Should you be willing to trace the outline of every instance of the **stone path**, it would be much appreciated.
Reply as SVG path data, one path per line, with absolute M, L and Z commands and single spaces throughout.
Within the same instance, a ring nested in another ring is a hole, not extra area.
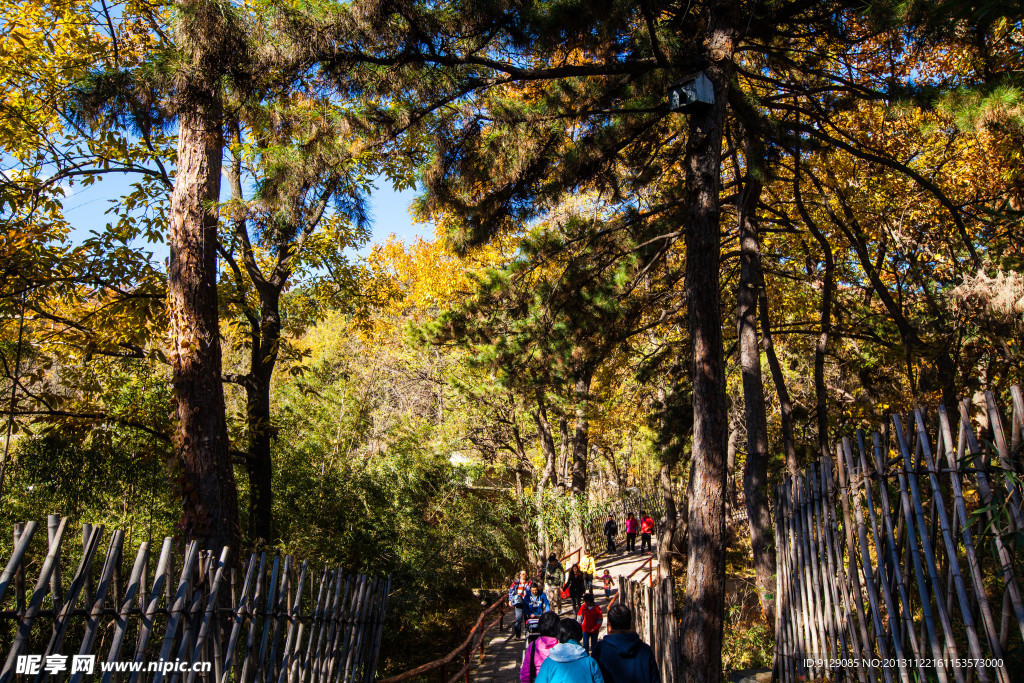
M 506 631 L 489 633 L 486 644 L 482 661 L 474 670 L 472 674 L 473 679 L 479 681 L 493 681 L 503 683 L 519 682 L 519 672 L 523 661 L 525 640 L 509 639 L 510 625 L 513 619 L 510 614 L 506 616 Z M 597 558 L 598 576 L 602 575 L 605 569 L 609 569 L 612 577 L 628 576 L 652 555 L 628 554 L 621 550 L 617 553 L 604 555 Z M 606 614 L 609 598 L 605 598 L 602 584 L 595 578 L 594 593 L 597 603 Z M 571 601 L 564 600 L 561 616 L 566 617 L 572 616 Z M 607 622 L 605 618 L 602 628 L 601 636 L 606 631 Z M 656 557 L 656 545 L 654 551 Z

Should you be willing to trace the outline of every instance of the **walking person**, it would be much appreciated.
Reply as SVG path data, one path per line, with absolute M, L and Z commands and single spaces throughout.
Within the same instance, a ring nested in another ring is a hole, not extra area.
M 508 593 L 509 606 L 513 607 L 515 611 L 515 619 L 509 639 L 513 637 L 518 640 L 521 638 L 521 631 L 523 620 L 523 610 L 524 602 L 532 584 L 528 577 L 526 570 L 522 570 L 517 578 L 513 580 Z
M 641 554 L 645 552 L 651 552 L 651 537 L 654 527 L 654 520 L 644 512 L 641 512 L 640 528 L 641 540 L 641 545 L 640 550 Z
M 561 596 L 562 588 L 565 583 L 565 570 L 555 554 L 553 552 L 549 556 L 543 572 L 545 587 L 545 592 L 553 609 L 560 614 L 562 610 L 562 598 Z
M 609 683 L 660 683 L 660 671 L 651 646 L 643 642 L 633 628 L 633 616 L 630 608 L 622 604 L 613 604 L 608 611 L 608 633 L 593 647 L 592 656 L 597 662 L 604 678 Z
M 560 618 L 553 612 L 549 611 L 541 615 L 537 628 L 539 635 L 527 648 L 526 654 L 520 672 L 520 683 L 535 683 L 540 669 L 544 661 L 548 656 L 552 648 L 558 644 L 557 634 Z
M 616 553 L 616 547 L 614 539 L 618 532 L 618 527 L 612 514 L 609 514 L 606 522 L 604 526 L 604 534 L 607 538 L 608 552 Z
M 568 590 L 573 607 L 573 616 L 577 613 L 582 604 L 586 586 L 585 576 L 582 572 L 578 563 L 572 566 L 567 577 L 565 586 Z
M 558 625 L 558 644 L 551 648 L 539 671 L 536 683 L 605 683 L 596 661 L 587 655 L 580 642 L 583 638 L 582 627 L 573 619 L 562 619 Z
M 614 580 L 608 569 L 606 569 L 601 577 L 604 589 L 604 594 L 605 598 L 610 597 L 613 588 Z
M 577 619 L 581 625 L 583 633 L 583 639 L 582 644 L 587 653 L 589 654 L 597 640 L 600 630 L 603 618 L 602 610 L 596 605 L 593 593 L 589 593 L 584 596 L 584 603 L 577 614 Z
M 588 593 L 593 594 L 592 584 L 596 570 L 596 563 L 589 547 L 586 547 L 583 552 L 580 563 L 580 568 L 585 577 L 586 589 Z
M 625 523 L 626 543 L 626 551 L 633 554 L 636 550 L 636 538 L 639 528 L 639 522 L 634 516 L 632 512 L 630 512 Z

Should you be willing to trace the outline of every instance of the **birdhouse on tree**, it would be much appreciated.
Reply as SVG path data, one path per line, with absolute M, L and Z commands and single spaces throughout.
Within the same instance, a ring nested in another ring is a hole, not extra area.
M 702 105 L 710 105 L 714 103 L 713 85 L 704 72 L 699 72 L 669 86 L 669 111 L 686 111 Z

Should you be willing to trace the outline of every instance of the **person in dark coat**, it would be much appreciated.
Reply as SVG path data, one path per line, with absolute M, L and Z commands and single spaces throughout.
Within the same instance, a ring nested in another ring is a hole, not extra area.
M 577 563 L 572 566 L 568 574 L 564 588 L 568 588 L 569 596 L 573 605 L 573 615 L 577 614 L 583 602 L 583 596 L 586 591 L 586 583 L 585 576 Z
M 632 630 L 632 613 L 628 606 L 616 603 L 607 610 L 608 631 L 606 636 L 597 642 L 593 649 L 592 656 L 597 662 L 606 683 L 660 683 L 660 672 L 652 648 L 641 640 L 636 632 Z
M 616 523 L 612 514 L 609 514 L 608 519 L 604 527 L 604 533 L 607 539 L 608 547 L 608 552 L 616 552 L 616 547 L 614 539 L 618 532 L 618 528 Z

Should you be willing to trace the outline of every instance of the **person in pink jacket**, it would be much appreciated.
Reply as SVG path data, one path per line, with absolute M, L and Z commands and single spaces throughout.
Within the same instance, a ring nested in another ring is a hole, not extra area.
M 639 528 L 639 521 L 634 517 L 633 513 L 629 513 L 628 517 L 625 523 L 626 541 L 626 548 L 627 552 L 631 553 L 635 552 L 636 546 L 636 538 Z
M 537 627 L 540 636 L 528 644 L 520 673 L 520 683 L 534 683 L 541 666 L 552 648 L 558 644 L 557 634 L 559 618 L 555 612 L 549 611 L 541 615 Z

